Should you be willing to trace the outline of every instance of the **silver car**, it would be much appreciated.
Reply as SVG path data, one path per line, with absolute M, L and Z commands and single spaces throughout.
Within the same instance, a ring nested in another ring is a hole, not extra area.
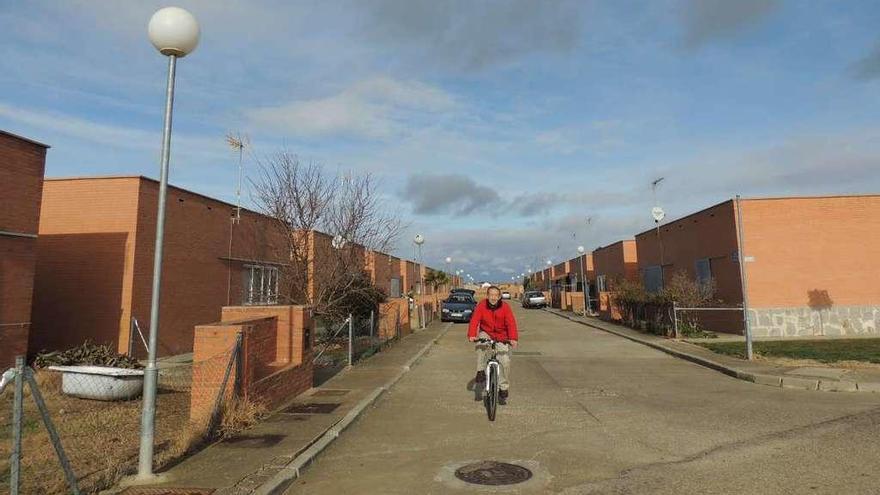
M 542 292 L 536 291 L 528 291 L 523 294 L 522 300 L 522 308 L 543 308 L 547 306 L 546 298 Z

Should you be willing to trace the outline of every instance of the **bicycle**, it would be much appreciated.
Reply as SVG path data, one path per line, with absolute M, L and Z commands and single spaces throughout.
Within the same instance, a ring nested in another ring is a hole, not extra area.
M 496 345 L 498 342 L 491 339 L 478 338 L 475 342 L 487 344 L 491 345 L 492 353 L 487 362 L 486 370 L 485 393 L 483 397 L 484 406 L 486 408 L 489 421 L 495 420 L 497 406 L 499 399 L 499 380 L 501 363 L 497 359 L 497 354 Z M 508 344 L 506 341 L 500 343 Z

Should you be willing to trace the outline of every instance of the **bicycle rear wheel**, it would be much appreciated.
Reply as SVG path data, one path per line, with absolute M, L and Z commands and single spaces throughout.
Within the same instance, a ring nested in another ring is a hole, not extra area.
M 484 400 L 489 421 L 494 421 L 496 416 L 496 412 L 498 401 L 499 390 L 498 385 L 498 372 L 496 366 L 490 366 L 488 372 L 487 380 L 489 389 L 484 398 Z

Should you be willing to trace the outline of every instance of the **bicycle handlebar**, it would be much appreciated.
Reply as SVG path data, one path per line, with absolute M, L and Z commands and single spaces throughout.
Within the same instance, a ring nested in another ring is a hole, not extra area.
M 476 342 L 483 343 L 490 343 L 488 344 L 495 343 L 501 343 L 509 345 L 511 341 L 497 341 L 490 339 L 478 338 L 474 341 Z

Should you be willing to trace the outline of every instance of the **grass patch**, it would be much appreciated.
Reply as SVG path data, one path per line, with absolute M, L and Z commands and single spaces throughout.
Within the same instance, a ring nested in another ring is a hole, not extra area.
M 794 359 L 814 360 L 823 363 L 833 363 L 845 361 L 856 361 L 880 364 L 880 339 L 840 339 L 816 341 L 812 340 L 761 341 L 753 343 L 753 349 L 755 353 L 763 357 L 776 357 Z M 707 343 L 696 343 L 716 353 L 746 359 L 746 346 L 744 342 L 729 342 Z

